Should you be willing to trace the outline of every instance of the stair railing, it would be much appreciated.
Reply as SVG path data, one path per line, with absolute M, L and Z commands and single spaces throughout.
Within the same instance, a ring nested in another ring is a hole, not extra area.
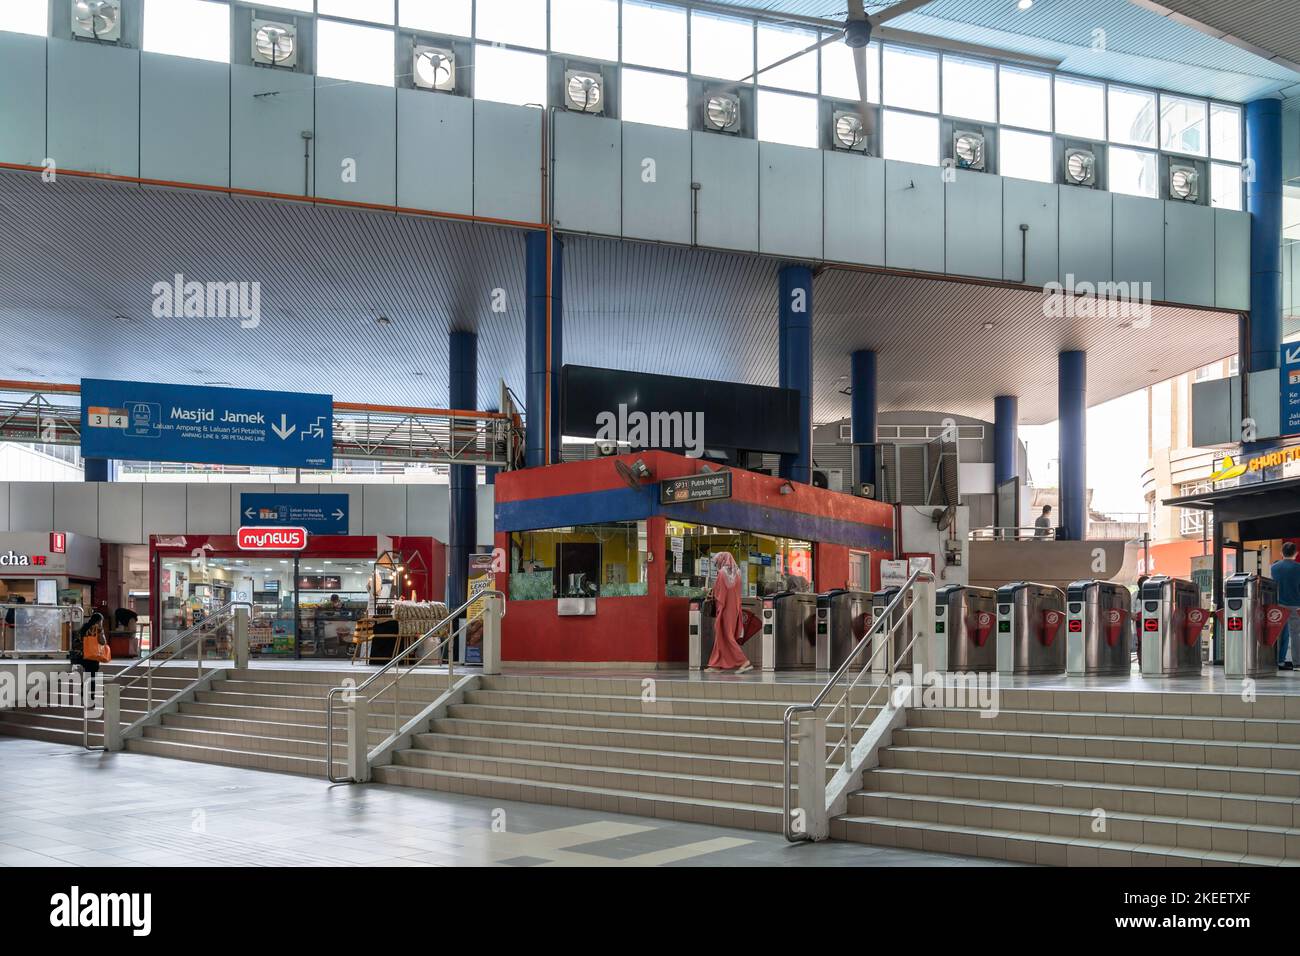
M 445 656 L 448 688 L 452 686 L 455 670 L 455 640 L 468 633 L 471 623 L 483 619 L 483 649 L 485 662 L 498 651 L 488 648 L 489 640 L 496 641 L 495 634 L 489 639 L 489 617 L 498 620 L 505 615 L 505 594 L 497 590 L 484 590 L 475 595 L 404 648 L 395 647 L 393 657 L 360 685 L 345 685 L 332 688 L 327 694 L 325 741 L 327 779 L 332 783 L 356 782 L 354 775 L 335 776 L 334 769 L 334 704 L 338 695 L 348 695 L 349 701 L 365 701 L 366 708 L 392 691 L 393 736 L 401 730 L 402 681 L 435 658 L 434 664 L 442 663 L 444 649 L 450 649 Z M 354 766 L 361 756 L 351 748 L 361 748 L 369 758 L 368 729 L 363 727 L 358 739 L 349 738 L 349 767 Z M 369 688 L 383 682 L 382 687 Z M 418 651 L 419 657 L 411 660 Z
M 915 585 L 920 581 L 933 583 L 935 579 L 931 571 L 919 568 L 914 570 L 883 611 L 875 615 L 871 626 L 855 645 L 845 660 L 810 703 L 791 706 L 785 710 L 783 721 L 783 833 L 789 842 L 799 842 L 810 838 L 807 833 L 795 830 L 792 800 L 792 723 L 796 715 L 816 714 L 839 686 L 844 685 L 841 695 L 829 706 L 828 717 L 839 711 L 843 714 L 842 735 L 824 759 L 828 766 L 843 752 L 842 764 L 847 771 L 853 759 L 854 733 L 862 717 L 870 711 L 882 690 L 888 695 L 901 661 L 906 660 L 918 640 L 915 631 L 907 646 L 896 653 L 894 646 L 896 633 L 910 619 L 917 602 Z M 855 709 L 852 699 L 855 691 L 883 654 L 884 665 L 882 681 L 873 687 L 865 703 Z M 850 672 L 854 662 L 869 649 L 877 636 L 882 638 L 856 671 Z
M 93 708 L 93 696 L 83 700 L 83 747 L 88 750 L 101 751 L 109 749 L 109 737 L 120 738 L 156 716 L 156 712 L 166 705 L 171 696 L 154 706 L 153 673 L 162 663 L 183 659 L 193 647 L 195 660 L 195 679 L 191 687 L 203 678 L 204 642 L 210 631 L 233 622 L 239 627 L 239 610 L 251 613 L 252 603 L 243 601 L 232 601 L 218 607 L 203 619 L 144 654 L 120 670 L 110 674 L 101 675 L 101 699 L 107 704 L 110 696 L 120 702 L 121 692 L 144 680 L 146 688 L 145 714 L 119 733 L 120 725 L 117 708 L 104 707 L 104 745 L 92 747 L 89 742 L 90 713 Z M 109 720 L 117 720 L 119 724 L 110 735 Z M 236 648 L 235 658 L 238 662 L 241 656 Z M 238 644 L 238 636 L 233 641 Z

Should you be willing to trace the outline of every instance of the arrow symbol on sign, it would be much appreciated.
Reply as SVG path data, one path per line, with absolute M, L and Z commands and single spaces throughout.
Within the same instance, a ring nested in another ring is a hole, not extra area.
M 335 518 L 340 520 L 344 518 L 344 512 L 340 509 L 336 509 L 333 515 Z
M 254 515 L 254 511 L 250 506 L 244 513 L 245 517 L 251 520 Z
M 1285 363 L 1294 363 L 1300 360 L 1300 346 L 1285 349 Z
M 279 425 L 272 423 L 272 431 L 282 440 L 286 440 L 297 430 L 296 426 L 289 425 L 287 421 L 287 415 L 282 413 Z

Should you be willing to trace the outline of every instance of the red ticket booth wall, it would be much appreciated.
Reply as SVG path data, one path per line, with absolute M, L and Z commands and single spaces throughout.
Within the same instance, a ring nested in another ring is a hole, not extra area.
M 411 557 L 401 596 L 418 600 L 444 600 L 446 563 L 444 544 L 429 536 L 309 536 L 307 548 L 299 552 L 252 552 L 239 549 L 233 535 L 150 536 L 150 579 L 152 638 L 156 647 L 231 600 L 249 600 L 253 605 L 250 638 L 252 656 L 274 658 L 327 658 L 348 656 L 355 623 L 369 611 L 368 586 L 376 559 L 385 545 Z
M 658 480 L 700 473 L 703 462 L 665 452 L 649 452 L 503 473 L 496 477 L 495 542 L 508 570 L 497 575 L 497 586 L 509 598 L 502 628 L 502 656 L 505 661 L 560 664 L 684 664 L 686 659 L 689 597 L 703 593 L 704 580 L 690 574 L 696 557 L 720 548 L 733 552 L 750 583 L 761 588 L 783 575 L 802 575 L 816 592 L 856 584 L 873 590 L 879 586 L 879 561 L 893 556 L 893 509 L 886 504 L 733 468 L 731 499 L 660 505 Z M 572 587 L 589 589 L 596 584 L 595 614 L 570 615 L 574 602 L 562 600 Z M 616 460 L 631 465 L 639 459 L 650 469 L 653 478 L 634 490 L 617 471 Z M 850 568 L 869 565 L 868 583 Z

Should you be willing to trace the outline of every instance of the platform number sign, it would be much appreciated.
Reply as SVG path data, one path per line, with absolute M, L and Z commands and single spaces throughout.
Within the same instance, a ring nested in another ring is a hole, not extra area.
M 129 411 L 124 408 L 97 407 L 93 406 L 87 409 L 87 423 L 90 427 L 99 428 L 126 429 L 130 415 Z

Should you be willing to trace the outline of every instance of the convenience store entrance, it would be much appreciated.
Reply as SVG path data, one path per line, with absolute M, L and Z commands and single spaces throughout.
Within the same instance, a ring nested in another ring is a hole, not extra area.
M 320 536 L 310 539 L 308 548 L 301 552 L 241 552 L 229 536 L 188 537 L 184 539 L 160 537 L 151 543 L 156 640 L 164 643 L 231 601 L 249 601 L 254 605 L 250 625 L 250 657 L 268 659 L 350 658 L 357 622 L 374 611 L 374 563 L 384 540 L 371 536 Z M 422 573 L 407 581 L 403 593 L 423 599 L 440 599 L 442 582 Z M 442 547 L 431 538 L 405 538 L 400 546 L 429 553 L 426 566 L 434 566 L 432 552 Z M 231 634 L 218 631 L 209 642 L 208 655 L 229 657 Z

